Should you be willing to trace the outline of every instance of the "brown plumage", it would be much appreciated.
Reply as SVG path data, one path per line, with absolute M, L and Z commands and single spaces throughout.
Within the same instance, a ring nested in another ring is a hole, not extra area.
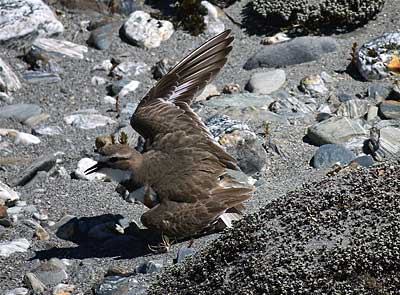
M 215 77 L 226 62 L 233 37 L 229 37 L 230 31 L 228 30 L 211 39 L 194 51 L 180 62 L 164 76 L 157 83 L 142 99 L 131 119 L 131 125 L 146 141 L 145 145 L 146 149 L 142 154 L 126 146 L 104 144 L 98 147 L 99 152 L 114 160 L 107 162 L 108 167 L 123 169 L 129 168 L 132 173 L 134 181 L 154 190 L 161 202 L 143 214 L 141 220 L 146 227 L 156 229 L 171 237 L 187 237 L 198 233 L 209 226 L 228 209 L 237 206 L 249 198 L 254 188 L 237 181 L 230 171 L 239 169 L 235 159 L 227 153 L 214 139 L 199 117 L 193 111 L 190 106 L 196 95 Z

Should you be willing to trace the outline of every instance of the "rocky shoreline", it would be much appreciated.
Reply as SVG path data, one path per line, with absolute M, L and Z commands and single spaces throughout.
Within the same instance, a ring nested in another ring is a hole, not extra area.
M 63 1 L 0 0 L 0 9 L 5 12 L 0 17 L 0 262 L 0 294 L 16 295 L 35 293 L 53 294 L 207 294 L 210 281 L 222 283 L 220 273 L 227 270 L 217 265 L 202 277 L 190 277 L 200 266 L 207 267 L 206 257 L 221 260 L 215 256 L 226 241 L 235 244 L 242 238 L 234 235 L 248 227 L 278 230 L 278 226 L 264 216 L 271 210 L 287 210 L 287 203 L 296 202 L 293 211 L 305 206 L 318 206 L 317 195 L 333 190 L 339 193 L 345 180 L 347 190 L 368 191 L 361 180 L 382 170 L 386 172 L 378 177 L 380 187 L 368 196 L 377 200 L 385 188 L 397 188 L 397 160 L 400 149 L 400 85 L 396 82 L 400 71 L 400 42 L 399 23 L 400 1 L 387 1 L 374 19 L 357 29 L 324 36 L 301 36 L 291 33 L 272 36 L 237 25 L 247 23 L 245 12 L 249 1 L 237 1 L 221 9 L 209 3 L 205 5 L 205 32 L 195 37 L 165 19 L 157 20 L 157 5 L 133 1 L 119 1 L 131 6 L 106 7 L 101 9 L 120 9 L 113 16 L 95 9 L 81 10 L 63 6 Z M 173 243 L 169 253 L 153 253 L 135 233 L 145 207 L 119 191 L 116 185 L 99 173 L 88 177 L 82 173 L 94 160 L 94 141 L 98 135 L 127 133 L 132 147 L 140 141 L 129 126 L 129 118 L 142 96 L 176 62 L 216 33 L 229 27 L 235 39 L 229 61 L 212 85 L 208 87 L 193 106 L 211 131 L 216 140 L 238 159 L 240 167 L 255 183 L 257 190 L 246 204 L 246 216 L 233 231 L 200 237 L 188 248 L 188 242 Z M 301 279 L 296 279 L 297 285 L 277 286 L 274 278 L 262 278 L 271 283 L 270 294 L 307 292 L 312 289 L 301 289 Z M 240 246 L 231 252 L 233 281 L 255 279 L 245 276 L 235 257 L 242 257 Z M 229 282 L 214 294 L 228 294 L 233 289 L 256 293 L 266 287 L 255 284 L 252 290 Z M 365 268 L 366 276 L 371 275 L 377 286 L 391 294 L 394 285 Z M 260 259 L 247 267 L 253 271 L 272 273 L 264 268 L 268 263 Z M 257 258 L 268 249 L 268 242 L 247 254 Z M 352 294 L 381 294 L 378 289 L 359 288 Z M 285 227 L 281 237 L 296 242 L 291 229 Z M 163 273 L 164 269 L 194 253 L 194 257 Z M 391 206 L 396 192 L 388 190 L 385 206 Z M 303 216 L 299 213 L 297 223 L 304 222 Z M 73 1 L 90 5 L 91 1 Z M 335 228 L 326 225 L 327 233 Z M 336 290 L 349 290 L 347 285 Z M 294 254 L 286 253 L 283 260 Z

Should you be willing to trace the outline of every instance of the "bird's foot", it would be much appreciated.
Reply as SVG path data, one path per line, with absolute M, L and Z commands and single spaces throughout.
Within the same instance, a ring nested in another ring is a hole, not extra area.
M 168 236 L 167 236 L 163 234 L 161 236 L 162 240 L 159 244 L 154 246 L 148 245 L 148 247 L 152 252 L 157 254 L 164 253 L 168 253 L 171 249 L 172 244 L 176 241 L 171 241 Z

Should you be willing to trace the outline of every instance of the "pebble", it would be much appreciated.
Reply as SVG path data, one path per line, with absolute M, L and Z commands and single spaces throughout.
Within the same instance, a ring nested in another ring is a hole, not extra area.
M 1 22 L 0 27 L 0 43 L 11 42 L 20 39 L 32 39 L 38 35 L 41 36 L 49 36 L 62 33 L 64 29 L 62 24 L 57 19 L 52 10 L 42 0 L 2 0 L 1 6 L 2 6 Z
M 39 240 L 48 240 L 50 239 L 50 235 L 49 234 L 42 226 L 38 226 L 35 231 L 34 236 Z
M 240 94 L 228 95 L 222 95 L 203 102 L 202 103 L 208 107 L 213 108 L 219 109 L 224 108 L 236 108 L 240 109 L 249 108 L 267 108 L 275 100 L 271 96 L 247 93 L 238 93 Z
M 336 51 L 339 46 L 336 40 L 330 37 L 314 37 L 306 36 L 304 37 L 299 37 L 287 42 L 280 43 L 264 47 L 252 56 L 244 65 L 244 69 L 249 70 L 261 67 L 269 68 L 286 66 L 287 65 L 299 64 L 320 59 L 324 54 Z
M 66 272 L 66 267 L 59 258 L 52 258 L 49 260 L 41 263 L 40 266 L 30 272 L 41 282 L 47 287 L 53 287 L 65 280 L 68 279 L 68 275 Z
M 39 138 L 31 134 L 26 133 L 22 132 L 17 132 L 15 138 L 14 142 L 18 145 L 21 144 L 25 145 L 34 144 L 38 144 L 42 141 Z
M 18 193 L 10 188 L 9 186 L 5 184 L 0 181 L 0 205 L 4 205 L 11 206 L 16 204 L 16 203 L 20 198 Z
M 54 287 L 52 291 L 52 295 L 72 295 L 76 294 L 75 291 L 75 286 L 73 285 L 68 284 L 64 284 L 60 283 Z
M 318 146 L 320 145 L 332 143 L 338 144 L 342 144 L 356 137 L 366 139 L 368 138 L 368 129 L 365 125 L 365 122 L 361 119 L 353 119 L 337 117 L 333 117 L 313 125 L 308 128 L 307 133 L 308 138 L 310 139 L 312 143 Z
M 0 102 L 5 102 L 7 104 L 11 104 L 13 102 L 14 98 L 10 95 L 6 93 L 0 91 Z
M 103 85 L 107 83 L 107 80 L 104 78 L 96 76 L 95 76 L 93 77 L 92 77 L 91 81 L 92 85 L 96 86 L 101 85 Z
M 57 83 L 61 81 L 61 77 L 56 73 L 47 72 L 41 71 L 27 71 L 22 74 L 23 79 L 27 81 L 27 82 L 31 84 L 42 83 Z
M 174 260 L 174 263 L 179 263 L 183 262 L 186 258 L 191 256 L 195 254 L 196 251 L 191 247 L 183 246 L 181 247 L 180 247 L 178 251 L 177 256 Z
M 379 103 L 385 100 L 389 95 L 391 91 L 392 90 L 388 87 L 380 84 L 371 84 L 368 88 L 367 93 L 368 97 L 372 98 L 376 103 Z
M 144 48 L 153 48 L 161 46 L 161 42 L 168 40 L 174 32 L 173 24 L 169 21 L 159 20 L 154 19 L 147 13 L 143 11 L 136 11 L 129 15 L 128 20 L 124 24 L 122 28 L 121 33 L 128 43 Z
M 220 93 L 217 88 L 214 84 L 208 84 L 200 94 L 196 97 L 196 101 L 206 100 L 211 97 L 215 96 L 219 96 L 220 94 Z
M 16 288 L 12 290 L 7 291 L 5 294 L 6 295 L 28 295 L 29 291 L 29 289 L 21 287 L 20 288 Z
M 64 121 L 68 124 L 74 127 L 82 129 L 91 129 L 117 123 L 114 120 L 106 116 L 99 114 L 94 110 L 80 110 L 64 117 Z
M 31 117 L 24 121 L 24 124 L 30 127 L 34 127 L 44 122 L 51 117 L 50 116 L 50 115 L 46 113 L 41 113 L 41 114 L 34 116 Z
M 162 270 L 163 266 L 161 263 L 158 263 L 150 260 L 150 261 L 145 262 L 135 267 L 135 271 L 136 273 L 145 274 L 149 274 L 159 272 Z
M 356 53 L 356 63 L 358 70 L 363 78 L 367 80 L 373 80 L 386 78 L 392 75 L 398 75 L 400 68 L 399 54 L 398 51 L 400 48 L 400 32 L 389 32 L 373 39 L 362 45 Z
M 111 72 L 112 76 L 123 77 L 135 76 L 140 75 L 149 71 L 150 71 L 150 69 L 148 65 L 143 62 L 133 62 L 128 61 L 118 64 Z
M 95 172 L 87 175 L 83 172 L 97 163 L 97 162 L 92 159 L 88 158 L 83 158 L 78 162 L 77 166 L 78 166 L 74 173 L 77 178 L 80 179 L 91 181 L 98 180 L 102 181 L 106 179 L 107 178 L 106 174 Z
M 280 43 L 291 40 L 292 39 L 285 34 L 286 33 L 281 32 L 276 34 L 275 35 L 266 37 L 261 40 L 261 44 L 264 45 L 270 45 Z
M 103 101 L 107 104 L 111 104 L 109 105 L 115 106 L 116 104 L 116 99 L 114 97 L 110 96 L 105 96 L 103 99 Z
M 373 121 L 378 118 L 378 116 L 379 108 L 377 106 L 371 105 L 369 108 L 367 115 L 367 120 L 368 122 Z
M 124 86 L 123 87 L 119 93 L 118 92 L 118 97 L 120 98 L 124 97 L 130 93 L 136 91 L 140 84 L 140 82 L 138 81 L 130 81 L 129 83 Z
M 95 295 L 129 295 L 129 281 L 130 279 L 126 277 L 116 276 L 108 276 L 104 278 L 104 279 L 99 285 L 95 287 Z
M 386 158 L 389 158 L 396 155 L 400 152 L 400 128 L 389 126 L 390 127 L 386 127 L 379 130 L 380 137 L 379 138 L 379 146 L 380 148 L 383 152 Z
M 88 40 L 87 43 L 95 48 L 99 50 L 105 50 L 109 48 L 111 46 L 112 42 L 113 35 L 117 35 L 119 30 L 121 26 L 121 23 L 117 22 L 113 22 L 104 25 L 95 29 L 91 32 Z
M 0 242 L 0 256 L 4 257 L 8 257 L 12 254 L 18 252 L 26 252 L 30 246 L 30 242 L 26 239 L 24 238 L 20 238 L 22 239 L 16 239 L 12 241 L 8 242 Z
M 366 168 L 370 167 L 375 164 L 373 157 L 370 155 L 362 155 L 364 156 L 360 156 L 354 159 L 352 162 L 359 164 L 361 167 L 365 167 Z
M 125 86 L 129 83 L 129 80 L 127 79 L 122 79 L 114 82 L 107 87 L 108 93 L 109 95 L 114 96 L 118 94 L 123 88 Z
M 347 117 L 351 119 L 361 118 L 362 117 L 366 115 L 369 111 L 371 104 L 368 100 L 358 99 L 352 99 L 347 101 L 346 101 L 341 104 L 336 112 L 337 115 L 343 117 Z
M 311 165 L 315 168 L 319 169 L 320 168 L 331 168 L 334 164 L 339 163 L 342 167 L 346 165 L 356 158 L 356 155 L 351 151 L 340 145 L 334 144 L 326 144 L 319 147 L 319 148 L 314 155 L 311 161 Z
M 207 13 L 204 17 L 204 21 L 206 28 L 205 30 L 208 34 L 213 36 L 223 32 L 225 30 L 225 26 L 223 22 L 219 17 L 218 8 L 209 2 L 207 1 L 201 1 L 200 4 L 207 9 Z
M 33 161 L 31 165 L 30 165 L 25 169 L 24 170 L 23 176 L 21 178 L 17 183 L 18 186 L 23 186 L 25 185 L 33 179 L 39 171 L 43 171 L 47 172 L 51 170 L 56 164 L 57 158 L 57 154 L 53 153 L 53 154 L 44 155 L 41 157 Z
M 400 119 L 400 101 L 390 100 L 385 100 L 387 101 L 383 101 L 379 106 L 379 110 L 383 117 L 387 119 Z
M 22 123 L 31 117 L 38 115 L 42 112 L 42 108 L 38 105 L 34 104 L 19 103 L 21 104 L 16 104 L 0 107 L 0 118 L 7 118 L 14 119 Z
M 305 93 L 313 95 L 324 94 L 328 92 L 328 88 L 325 85 L 324 81 L 321 77 L 320 75 L 311 75 L 304 78 L 300 81 L 300 87 Z
M 95 65 L 92 70 L 95 71 L 104 71 L 109 72 L 113 67 L 113 65 L 109 59 L 107 60 L 105 60 L 100 64 Z
M 20 89 L 22 85 L 18 77 L 13 71 L 10 65 L 7 63 L 0 57 L 0 70 L 1 68 L 0 75 L 0 92 L 6 92 L 6 93 Z
M 62 57 L 66 57 L 76 59 L 84 59 L 84 54 L 88 52 L 88 48 L 85 46 L 76 44 L 69 41 L 57 39 L 49 38 L 36 38 L 33 44 L 33 47 L 41 51 L 43 51 L 51 57 L 58 58 Z
M 269 94 L 281 88 L 284 84 L 286 80 L 286 75 L 284 70 L 280 69 L 270 70 L 272 71 L 254 73 L 251 77 L 246 86 L 246 89 L 251 92 L 259 94 Z
M 43 127 L 35 128 L 33 129 L 33 133 L 34 135 L 45 136 L 49 136 L 62 135 L 63 131 L 61 127 L 57 126 L 45 126 Z

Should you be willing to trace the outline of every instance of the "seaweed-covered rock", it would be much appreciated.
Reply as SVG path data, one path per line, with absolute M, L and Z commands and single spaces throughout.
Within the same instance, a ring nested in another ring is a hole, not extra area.
M 397 195 L 400 188 L 400 162 L 391 162 L 368 169 L 363 168 L 344 171 L 335 176 L 324 179 L 320 182 L 305 185 L 300 189 L 272 202 L 255 214 L 245 216 L 236 226 L 206 248 L 180 264 L 169 268 L 150 289 L 149 294 L 233 294 L 278 294 L 395 294 L 400 287 L 399 261 L 400 200 Z
M 384 4 L 385 0 L 372 0 L 368 1 L 354 0 L 326 0 L 322 1 L 304 0 L 256 0 L 250 2 L 250 10 L 265 21 L 266 25 L 276 27 L 300 25 L 310 30 L 316 31 L 329 30 L 343 28 L 351 28 L 360 26 L 366 23 L 378 13 L 380 12 Z

